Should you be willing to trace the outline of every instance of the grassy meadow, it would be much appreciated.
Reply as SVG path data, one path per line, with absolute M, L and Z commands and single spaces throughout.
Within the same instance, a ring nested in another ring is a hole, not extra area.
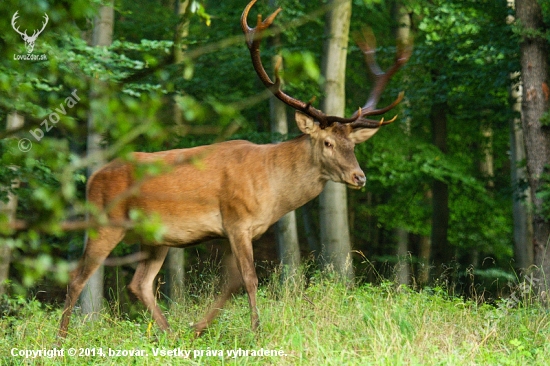
M 535 305 L 525 305 L 527 301 L 513 303 L 505 301 L 489 305 L 450 296 L 443 289 L 427 289 L 416 291 L 387 282 L 377 285 L 360 285 L 349 287 L 319 276 L 313 276 L 306 281 L 304 277 L 293 285 L 283 285 L 275 278 L 260 287 L 257 298 L 262 324 L 256 333 L 250 332 L 248 302 L 245 295 L 235 296 L 204 336 L 195 339 L 189 325 L 200 318 L 213 301 L 216 290 L 209 284 L 183 297 L 166 309 L 173 332 L 166 334 L 159 331 L 146 312 L 141 310 L 136 317 L 122 312 L 113 304 L 102 312 L 98 321 L 90 322 L 77 312 L 73 315 L 68 337 L 62 346 L 54 352 L 57 328 L 62 306 L 46 306 L 36 301 L 11 299 L 0 321 L 0 365 L 34 364 L 52 365 L 284 365 L 548 365 L 550 358 L 550 319 L 548 310 Z

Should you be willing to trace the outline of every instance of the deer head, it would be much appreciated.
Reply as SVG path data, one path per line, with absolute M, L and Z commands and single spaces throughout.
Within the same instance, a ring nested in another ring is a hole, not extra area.
M 271 25 L 281 9 L 280 7 L 262 22 L 262 16 L 258 15 L 256 28 L 251 28 L 247 23 L 247 18 L 250 10 L 257 0 L 252 0 L 245 8 L 241 17 L 241 26 L 246 38 L 246 43 L 251 55 L 253 67 L 263 84 L 279 99 L 296 110 L 296 122 L 300 130 L 311 137 L 311 141 L 314 146 L 314 158 L 319 162 L 326 179 L 344 183 L 353 188 L 360 188 L 364 185 L 366 180 L 363 172 L 360 168 L 354 153 L 354 145 L 365 141 L 376 133 L 380 127 L 393 122 L 396 117 L 386 121 L 369 119 L 368 116 L 381 115 L 395 107 L 402 99 L 404 94 L 400 93 L 396 100 L 385 108 L 376 109 L 376 105 L 389 80 L 407 61 L 411 53 L 411 49 L 406 47 L 398 48 L 395 63 L 385 73 L 378 65 L 375 58 L 374 37 L 368 34 L 361 38 L 357 37 L 356 42 L 364 54 L 368 66 L 375 79 L 375 84 L 365 105 L 348 118 L 328 115 L 312 106 L 313 99 L 306 103 L 287 95 L 281 88 L 281 82 L 278 71 L 280 67 L 280 62 L 275 66 L 275 82 L 270 78 L 263 67 L 260 56 L 260 45 L 263 33 Z
M 20 34 L 25 43 L 25 46 L 27 50 L 27 53 L 32 53 L 37 38 L 42 32 L 45 28 L 47 24 L 49 19 L 47 14 L 45 13 L 44 17 L 45 21 L 43 23 L 42 29 L 38 30 L 34 30 L 33 34 L 30 36 L 27 35 L 27 29 L 23 32 L 19 31 L 19 27 L 16 27 L 16 21 L 18 17 L 19 19 L 18 11 L 16 11 L 11 20 L 11 24 L 14 30 L 19 34 Z
M 326 180 L 330 180 L 347 184 L 351 188 L 358 189 L 364 186 L 366 182 L 366 178 L 357 161 L 354 150 L 355 145 L 365 141 L 374 135 L 379 129 L 353 129 L 350 124 L 335 123 L 327 127 L 323 128 L 310 116 L 297 110 L 295 117 L 297 125 L 301 132 L 310 137 L 313 164 L 320 167 L 321 176 Z

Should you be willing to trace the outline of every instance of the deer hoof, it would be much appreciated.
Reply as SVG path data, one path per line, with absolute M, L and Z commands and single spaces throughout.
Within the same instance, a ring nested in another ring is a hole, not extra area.
M 202 321 L 191 326 L 194 330 L 195 338 L 197 338 L 201 336 L 204 332 L 207 326 L 205 322 Z

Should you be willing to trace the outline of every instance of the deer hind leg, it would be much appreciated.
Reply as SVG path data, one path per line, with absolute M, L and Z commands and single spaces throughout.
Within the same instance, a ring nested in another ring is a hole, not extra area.
M 121 240 L 124 236 L 125 230 L 120 228 L 103 227 L 98 230 L 97 237 L 88 239 L 84 252 L 76 268 L 71 273 L 71 280 L 69 284 L 66 299 L 64 310 L 61 319 L 58 337 L 62 339 L 66 337 L 72 311 L 78 298 L 91 275 L 95 272 L 105 259 Z
M 169 331 L 169 325 L 166 318 L 157 304 L 155 298 L 153 290 L 153 282 L 161 267 L 167 255 L 169 248 L 165 246 L 152 246 L 142 245 L 142 252 L 146 254 L 144 259 L 139 263 L 131 282 L 128 287 L 146 307 L 151 314 L 158 325 L 164 331 Z
M 223 277 L 224 281 L 221 294 L 217 299 L 205 317 L 199 322 L 194 325 L 196 336 L 200 336 L 203 332 L 211 323 L 223 308 L 225 304 L 231 297 L 235 293 L 241 288 L 243 284 L 241 275 L 238 269 L 234 255 L 231 252 L 224 257 L 224 266 Z

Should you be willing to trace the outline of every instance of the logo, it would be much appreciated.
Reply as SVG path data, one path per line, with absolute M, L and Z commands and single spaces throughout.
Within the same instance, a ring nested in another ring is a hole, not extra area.
M 42 29 L 38 30 L 34 30 L 32 35 L 30 37 L 27 33 L 27 29 L 23 32 L 19 31 L 19 26 L 16 25 L 16 21 L 19 17 L 17 10 L 12 17 L 11 24 L 13 28 L 22 38 L 25 43 L 25 45 L 27 52 L 27 57 L 18 57 L 21 59 L 35 59 L 30 57 L 35 45 L 35 43 L 38 37 L 44 30 L 48 22 L 49 18 L 46 12 L 44 16 L 44 21 L 42 25 Z M 42 55 L 42 59 L 44 59 L 46 55 Z M 14 55 L 14 59 L 17 59 L 16 55 Z M 24 56 L 23 54 L 18 56 Z

